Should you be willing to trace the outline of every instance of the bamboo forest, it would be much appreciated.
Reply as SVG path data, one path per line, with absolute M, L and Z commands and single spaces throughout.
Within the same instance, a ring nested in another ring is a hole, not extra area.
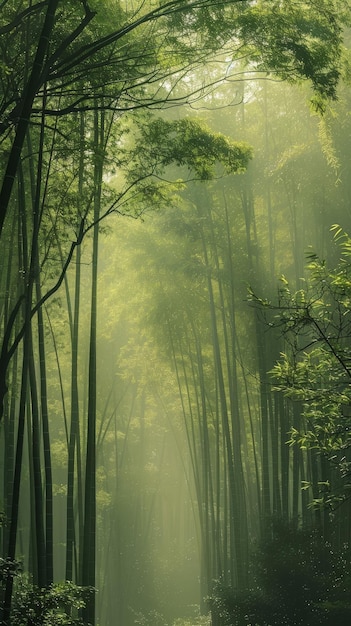
M 0 625 L 11 626 L 350 626 L 351 618 L 351 2 L 343 0 L 0 0 Z

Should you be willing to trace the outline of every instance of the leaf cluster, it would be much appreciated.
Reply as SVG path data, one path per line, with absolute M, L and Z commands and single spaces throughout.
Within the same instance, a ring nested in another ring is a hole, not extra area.
M 240 25 L 239 32 L 242 39 L 252 49 L 252 56 L 259 69 L 277 73 L 282 78 L 291 82 L 307 78 L 311 81 L 314 91 L 323 98 L 336 98 L 336 89 L 340 74 L 340 63 L 342 39 L 342 21 L 338 12 L 340 8 L 335 3 L 323 1 L 310 3 L 293 0 L 288 3 L 276 1 L 266 2 L 262 0 L 254 3 L 249 12 L 243 12 L 239 21 Z M 342 14 L 346 20 L 345 9 Z
M 252 156 L 252 148 L 244 142 L 235 142 L 229 139 L 222 134 L 211 131 L 204 123 L 194 118 L 187 117 L 176 121 L 168 121 L 161 118 L 152 119 L 149 124 L 143 126 L 140 130 L 140 140 L 136 143 L 145 147 L 141 154 L 138 146 L 134 154 L 134 161 L 143 172 L 146 166 L 152 166 L 156 174 L 160 175 L 169 165 L 185 166 L 196 179 L 207 180 L 213 179 L 216 173 L 215 164 L 221 164 L 226 173 L 237 173 L 245 170 Z
M 296 443 L 302 448 L 313 448 L 325 455 L 338 470 L 342 481 L 339 494 L 333 493 L 333 487 L 322 501 L 334 505 L 350 497 L 351 399 L 351 238 L 339 227 L 334 225 L 335 238 L 339 251 L 339 260 L 334 268 L 328 268 L 327 264 L 313 253 L 309 253 L 307 269 L 309 273 L 305 288 L 292 293 L 286 278 L 282 278 L 277 304 L 257 299 L 260 307 L 274 313 L 273 324 L 279 329 L 285 341 L 285 350 L 271 371 L 277 390 L 281 391 L 288 397 L 302 403 L 306 426 L 303 430 L 292 427 L 290 443 Z
M 24 574 L 17 580 L 13 606 L 11 617 L 11 625 L 16 626 L 78 626 L 84 622 L 77 616 L 77 611 L 83 608 L 88 597 L 94 590 L 87 588 L 80 587 L 71 582 L 67 581 L 53 584 L 47 589 L 40 589 L 33 585 Z

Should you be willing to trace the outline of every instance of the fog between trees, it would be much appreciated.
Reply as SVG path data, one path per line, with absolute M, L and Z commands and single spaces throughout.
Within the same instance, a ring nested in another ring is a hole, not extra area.
M 49 3 L 5 2 L 1 4 L 3 37 L 16 33 L 15 44 L 2 52 L 2 166 L 1 217 L 2 423 L 2 557 L 1 566 L 2 619 L 4 624 L 99 624 L 105 626 L 209 624 L 217 625 L 346 624 L 350 616 L 349 388 L 349 230 L 351 189 L 349 175 L 350 97 L 348 49 L 341 51 L 341 27 L 334 19 L 349 3 L 234 3 L 129 7 L 115 3 Z M 51 45 L 38 56 L 45 27 Z M 111 34 L 109 10 L 121 26 Z M 33 31 L 37 10 L 42 20 Z
M 107 325 L 107 338 L 116 333 L 122 356 L 117 359 L 125 385 L 140 379 L 139 399 L 151 417 L 138 427 L 141 438 L 152 427 L 165 438 L 176 436 L 184 467 L 161 470 L 162 486 L 172 494 L 173 482 L 169 488 L 163 482 L 170 471 L 179 484 L 185 468 L 190 490 L 185 511 L 182 501 L 176 503 L 177 515 L 187 518 L 191 504 L 195 511 L 196 527 L 189 526 L 179 545 L 195 542 L 201 553 L 200 578 L 202 596 L 211 595 L 213 580 L 223 579 L 228 585 L 246 585 L 249 554 L 272 515 L 313 524 L 318 519 L 329 539 L 330 521 L 339 541 L 346 540 L 347 503 L 330 516 L 330 510 L 311 509 L 311 502 L 324 488 L 317 483 L 330 480 L 330 467 L 317 451 L 304 451 L 288 445 L 290 427 L 302 427 L 301 403 L 292 403 L 273 390 L 274 382 L 269 373 L 285 344 L 278 331 L 269 327 L 273 313 L 268 318 L 249 302 L 248 287 L 265 296 L 278 300 L 278 278 L 283 271 L 293 286 L 301 287 L 308 246 L 332 262 L 339 252 L 328 227 L 335 219 L 345 224 L 348 181 L 341 178 L 343 150 L 335 121 L 328 115 L 322 120 L 308 109 L 308 92 L 279 83 L 257 81 L 243 90 L 244 104 L 219 111 L 212 109 L 202 114 L 211 127 L 254 144 L 255 156 L 246 173 L 220 179 L 207 184 L 191 183 L 164 210 L 144 215 L 142 222 L 118 217 L 119 227 L 107 235 L 101 250 L 101 328 Z M 187 562 L 183 563 L 171 588 L 172 598 L 179 593 Z M 109 376 L 113 370 L 103 348 L 100 373 L 108 363 Z M 311 480 L 311 471 L 315 486 L 302 491 L 301 485 Z M 330 156 L 339 162 L 336 170 L 327 163 Z M 150 468 L 146 459 L 143 475 L 148 477 Z M 337 107 L 345 107 L 344 92 Z M 231 489 L 235 494 L 235 502 L 231 503 Z M 232 457 L 236 467 L 228 467 Z

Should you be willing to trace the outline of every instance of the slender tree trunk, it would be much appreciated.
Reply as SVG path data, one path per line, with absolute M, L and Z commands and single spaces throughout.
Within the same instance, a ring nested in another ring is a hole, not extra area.
M 38 343 L 39 357 L 40 379 L 40 397 L 41 415 L 43 446 L 45 483 L 45 541 L 46 563 L 46 584 L 49 585 L 53 582 L 54 576 L 53 547 L 53 527 L 54 523 L 53 514 L 53 493 L 52 472 L 51 453 L 48 404 L 48 396 L 46 370 L 45 335 L 43 313 L 40 307 L 38 313 Z M 41 291 L 38 277 L 36 282 L 37 298 L 38 302 L 41 298 Z
M 101 152 L 104 148 L 104 115 L 94 111 L 94 143 L 96 148 L 94 172 L 94 184 L 95 188 L 94 203 L 94 221 L 92 269 L 91 315 L 90 330 L 89 371 L 87 435 L 85 473 L 85 496 L 82 571 L 82 585 L 95 588 L 96 531 L 96 412 L 97 408 L 96 353 L 97 319 L 97 289 L 99 222 L 100 213 L 103 158 Z M 86 624 L 95 624 L 95 595 L 91 592 L 83 613 L 83 619 Z
M 80 291 L 81 275 L 81 249 L 79 245 L 76 251 L 75 280 L 74 301 L 73 317 L 71 332 L 72 358 L 71 371 L 71 416 L 68 452 L 67 500 L 66 535 L 66 580 L 73 580 L 74 546 L 77 545 L 77 539 L 74 518 L 74 509 L 75 459 L 77 451 L 77 462 L 79 459 L 78 443 L 79 431 L 79 403 L 78 380 L 78 361 L 79 327 Z M 80 198 L 83 193 L 84 159 L 84 143 L 85 123 L 83 113 L 80 117 L 80 155 L 78 188 Z M 76 570 L 76 577 L 79 581 L 78 573 Z M 77 468 L 79 475 L 81 468 Z
M 289 503 L 290 487 L 290 451 L 287 444 L 288 436 L 288 432 L 290 427 L 289 418 L 289 408 L 287 405 L 287 400 L 283 398 L 280 393 L 279 399 L 280 427 L 280 449 L 281 467 L 280 471 L 281 475 L 282 505 L 282 514 L 285 519 L 289 519 L 290 509 Z
M 10 561 L 14 560 L 16 556 L 17 533 L 19 513 L 19 501 L 21 480 L 23 449 L 24 441 L 25 419 L 27 397 L 28 381 L 28 365 L 30 357 L 30 343 L 29 339 L 30 327 L 30 321 L 31 299 L 27 293 L 26 320 L 26 329 L 23 341 L 23 352 L 22 373 L 18 423 L 13 485 L 8 549 L 7 556 Z M 0 618 L 0 623 L 10 626 L 11 622 L 11 609 L 12 603 L 13 581 L 12 577 L 7 578 L 4 600 L 2 620 Z
M 5 398 L 3 432 L 4 436 L 3 445 L 2 470 L 3 468 L 3 508 L 6 522 L 1 529 L 2 535 L 2 555 L 5 559 L 7 555 L 8 533 L 8 522 L 10 518 L 14 466 L 15 430 L 16 400 L 18 392 L 18 350 L 14 355 L 10 371 L 8 372 L 9 386 L 11 393 Z M 20 257 L 15 261 L 15 254 L 19 252 L 21 244 L 19 240 L 20 234 L 18 215 L 14 215 L 12 220 L 11 231 L 8 250 L 6 255 L 7 259 L 7 263 L 6 270 L 1 277 L 5 281 L 2 290 L 5 299 L 2 312 L 3 324 L 4 331 L 6 330 L 11 304 L 11 284 L 16 279 L 17 285 L 15 291 L 16 296 L 20 298 L 22 286 L 17 279 L 19 272 Z M 21 195 L 21 202 L 24 202 L 24 191 L 19 183 L 19 196 Z M 18 319 L 14 331 L 18 330 Z
M 37 583 L 40 588 L 44 588 L 47 584 L 46 577 L 46 548 L 43 511 L 44 511 L 41 460 L 40 431 L 39 408 L 37 384 L 34 362 L 33 345 L 31 332 L 29 338 L 30 343 L 29 350 L 29 379 L 31 402 L 32 432 L 29 441 L 29 453 L 32 458 L 32 463 L 31 463 L 33 475 L 34 514 L 32 518 L 34 522 L 34 527 L 31 532 L 35 534 L 35 543 L 36 549 L 33 554 L 34 570 L 37 574 Z
M 19 230 L 20 234 L 19 243 L 19 255 L 22 265 L 21 269 L 25 280 L 24 303 L 24 329 L 20 392 L 15 460 L 11 500 L 11 510 L 8 539 L 7 558 L 12 562 L 16 556 L 17 535 L 19 515 L 19 506 L 25 427 L 26 410 L 28 394 L 29 372 L 29 366 L 31 355 L 31 316 L 33 285 L 33 264 L 35 260 L 34 233 L 34 227 L 32 238 L 32 251 L 31 262 L 28 261 L 28 229 L 26 205 L 24 178 L 22 167 L 19 167 Z M 10 626 L 13 586 L 13 578 L 8 576 L 5 589 L 3 607 L 3 623 Z

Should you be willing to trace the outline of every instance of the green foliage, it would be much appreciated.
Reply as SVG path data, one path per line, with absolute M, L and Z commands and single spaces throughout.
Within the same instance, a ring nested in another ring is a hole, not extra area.
M 351 497 L 351 460 L 350 456 L 351 440 L 351 319 L 350 315 L 351 295 L 351 239 L 339 226 L 333 226 L 334 237 L 338 247 L 340 259 L 334 268 L 328 268 L 325 262 L 312 253 L 308 255 L 308 277 L 305 288 L 291 293 L 287 280 L 282 278 L 277 305 L 259 299 L 260 306 L 274 312 L 275 317 L 272 323 L 279 328 L 285 340 L 286 349 L 271 371 L 276 383 L 276 389 L 281 391 L 288 397 L 302 403 L 306 426 L 303 430 L 291 428 L 291 443 L 296 443 L 303 448 L 315 448 L 329 459 L 333 467 L 338 468 L 341 481 L 329 489 L 323 489 L 323 497 L 315 502 L 334 506 Z
M 321 0 L 315 3 L 304 3 L 294 0 L 288 3 L 275 1 L 269 2 L 260 0 L 247 12 L 243 12 L 240 19 L 240 37 L 251 46 L 252 54 L 260 69 L 275 72 L 285 80 L 292 81 L 304 78 L 310 80 L 317 95 L 322 98 L 336 98 L 336 88 L 340 74 L 340 63 L 342 32 L 341 24 L 336 16 L 347 18 L 345 3 L 341 7 L 340 3 Z
M 140 129 L 140 139 L 135 157 L 139 156 L 142 161 L 139 166 L 144 170 L 146 165 L 153 164 L 156 173 L 162 172 L 164 168 L 173 164 L 187 167 L 194 176 L 201 180 L 208 180 L 214 178 L 216 172 L 215 165 L 221 164 L 226 173 L 244 172 L 252 156 L 252 148 L 244 142 L 234 142 L 220 133 L 214 133 L 202 122 L 197 119 L 187 117 L 180 120 L 170 121 L 159 118 L 152 119 Z M 140 154 L 140 143 L 144 147 Z
M 19 574 L 21 570 L 21 563 L 18 561 L 14 561 L 8 558 L 0 558 L 0 586 L 5 585 L 8 578 L 13 578 Z
M 12 560 L 8 558 L 0 558 L 0 588 L 5 586 L 8 579 L 11 578 L 15 578 L 21 571 L 22 566 L 20 562 L 15 560 Z M 7 519 L 5 513 L 2 511 L 0 511 L 0 528 L 4 527 L 7 523 Z
M 13 608 L 11 616 L 11 622 L 12 626 L 77 626 L 83 623 L 81 619 L 77 616 L 77 612 L 85 606 L 85 602 L 88 597 L 94 590 L 84 588 L 76 585 L 69 581 L 53 584 L 47 589 L 40 589 L 32 585 L 27 576 L 24 575 L 17 578 L 14 597 Z
M 351 614 L 351 602 L 350 583 L 351 577 L 349 548 L 345 546 L 338 552 L 328 543 L 324 541 L 317 530 L 296 529 L 293 525 L 278 521 L 273 523 L 269 539 L 262 541 L 252 560 L 253 585 L 244 591 L 235 591 L 218 583 L 210 602 L 212 611 L 221 624 L 231 626 L 249 626 L 253 624 L 261 626 L 294 626 L 305 624 L 312 626 L 346 626 L 349 622 Z
M 210 614 L 206 615 L 198 615 L 192 618 L 178 618 L 173 624 L 173 626 L 211 626 L 211 618 Z

